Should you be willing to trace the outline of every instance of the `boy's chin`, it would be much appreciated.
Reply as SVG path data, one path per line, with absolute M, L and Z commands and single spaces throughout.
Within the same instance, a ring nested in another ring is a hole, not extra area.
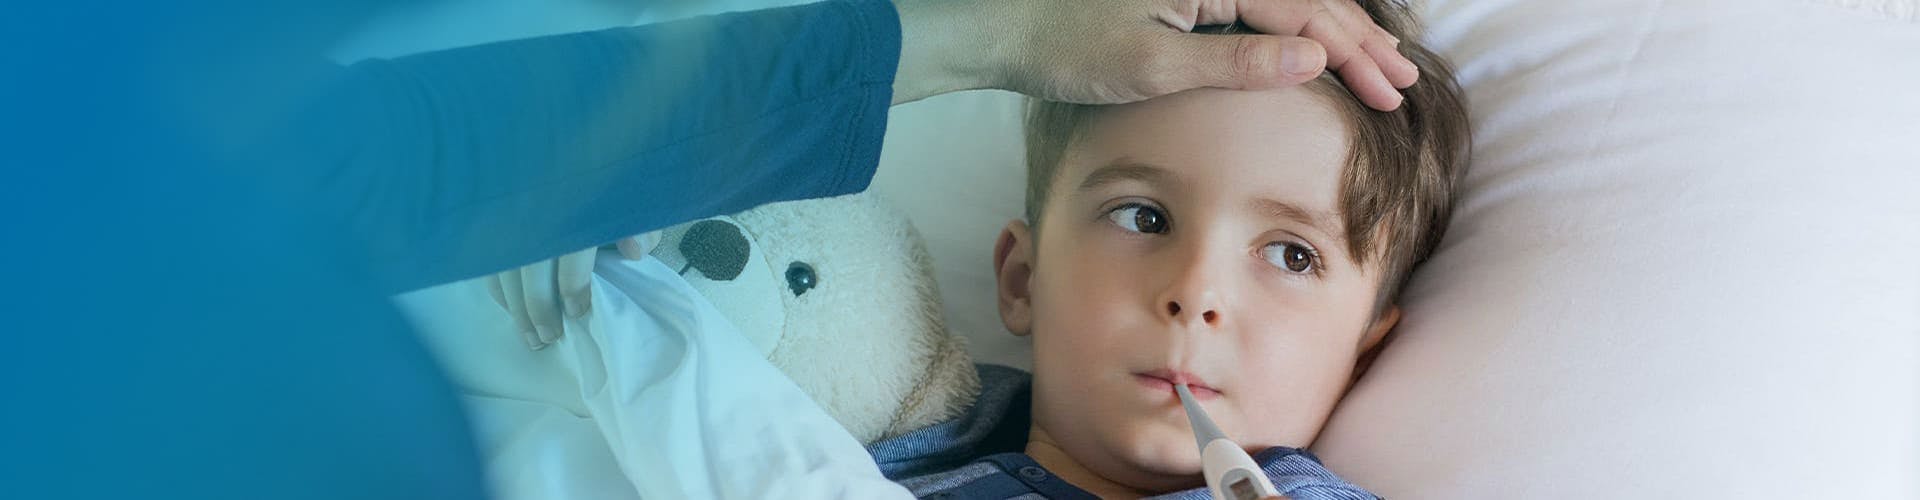
M 1162 428 L 1140 431 L 1146 435 L 1132 438 L 1125 459 L 1131 466 L 1145 473 L 1168 480 L 1187 478 L 1198 478 L 1202 471 L 1199 453 L 1193 436 L 1184 429 L 1170 429 Z

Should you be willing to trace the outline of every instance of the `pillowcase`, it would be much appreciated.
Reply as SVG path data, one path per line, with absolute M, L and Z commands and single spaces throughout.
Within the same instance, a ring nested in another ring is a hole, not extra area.
M 1333 469 L 1383 495 L 1425 498 L 1914 498 L 1920 495 L 1920 397 L 1920 157 L 1920 27 L 1908 2 L 1660 1 L 1433 0 L 1425 11 L 1431 43 L 1455 60 L 1473 109 L 1477 151 L 1446 241 L 1408 286 L 1398 337 L 1342 404 L 1315 448 Z
M 1920 27 L 1913 1 L 1660 1 L 1438 0 L 1417 6 L 1429 27 L 1426 42 L 1454 60 L 1472 108 L 1476 150 L 1447 239 L 1411 281 L 1402 300 L 1405 315 L 1385 351 L 1338 409 L 1314 449 L 1334 471 L 1389 498 L 1841 497 L 1920 498 L 1920 281 L 1920 92 Z M 977 361 L 1030 367 L 1028 342 L 1007 334 L 998 319 L 991 268 L 992 241 L 1006 220 L 1020 216 L 1024 181 L 1019 96 L 975 91 L 895 107 L 875 187 L 909 214 L 927 237 L 951 328 L 967 336 Z

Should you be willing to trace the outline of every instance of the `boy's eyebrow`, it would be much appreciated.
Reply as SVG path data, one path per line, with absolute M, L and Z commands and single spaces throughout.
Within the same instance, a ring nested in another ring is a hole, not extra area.
M 1252 209 L 1258 213 L 1273 217 L 1289 219 L 1309 226 L 1324 233 L 1330 237 L 1336 234 L 1332 229 L 1337 221 L 1333 214 L 1322 211 L 1307 210 L 1297 205 L 1283 201 L 1269 198 L 1257 198 L 1252 201 Z
M 1088 192 L 1113 183 L 1130 180 L 1156 185 L 1180 184 L 1181 179 L 1170 170 L 1151 164 L 1125 158 L 1121 158 L 1107 165 L 1098 168 L 1087 175 L 1077 188 L 1080 193 Z
M 1126 158 L 1121 158 L 1088 174 L 1078 187 L 1078 191 L 1084 193 L 1114 183 L 1131 180 L 1154 185 L 1177 185 L 1184 182 L 1174 171 L 1155 165 Z M 1273 198 L 1257 198 L 1251 201 L 1251 208 L 1257 213 L 1271 217 L 1289 219 L 1309 226 L 1332 238 L 1338 233 L 1332 229 L 1339 226 L 1336 215 L 1323 211 L 1309 210 L 1295 204 Z

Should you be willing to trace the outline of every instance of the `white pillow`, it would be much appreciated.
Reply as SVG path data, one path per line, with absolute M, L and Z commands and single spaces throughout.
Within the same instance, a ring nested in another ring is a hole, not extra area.
M 1473 107 L 1476 155 L 1446 242 L 1410 283 L 1397 337 L 1337 412 L 1315 449 L 1335 471 L 1390 498 L 1917 498 L 1920 489 L 1920 176 L 1920 16 L 1912 1 L 1663 1 L 1437 0 L 1420 7 L 1429 25 L 1428 42 L 1455 61 Z M 979 361 L 1029 365 L 1026 341 L 1004 334 L 995 311 L 989 252 L 1000 225 L 1020 213 L 1023 177 L 1017 96 L 968 92 L 895 108 L 876 187 L 908 212 L 929 240 L 952 327 L 969 337 Z
M 1916 498 L 1920 456 L 1920 382 L 1920 148 L 1920 30 L 1911 1 L 1854 9 L 1803 1 L 1619 1 L 1435 0 L 1428 11 L 1429 40 L 1456 61 L 1472 102 L 1477 154 L 1446 242 L 1410 285 L 1398 338 L 1340 408 L 1317 448 L 1333 468 L 1387 496 L 1430 498 Z
M 949 329 L 965 338 L 974 361 L 1031 369 L 1030 340 L 1007 333 L 997 312 L 992 252 L 996 237 L 1007 222 L 1023 215 L 1025 178 L 1024 142 L 1021 115 L 1025 97 L 1009 92 L 992 91 L 949 94 L 893 108 L 872 188 L 908 215 L 927 241 Z

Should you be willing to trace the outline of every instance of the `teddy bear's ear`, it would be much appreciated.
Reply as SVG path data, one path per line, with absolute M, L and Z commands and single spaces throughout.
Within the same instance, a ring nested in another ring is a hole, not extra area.
M 685 277 L 689 273 L 697 273 L 709 281 L 732 281 L 741 275 L 753 258 L 753 244 L 741 227 L 741 222 L 731 217 L 713 217 L 660 230 L 659 244 L 653 245 L 653 256 Z
M 678 250 L 687 260 L 686 266 L 679 271 L 684 275 L 689 269 L 697 271 L 712 281 L 731 281 L 739 277 L 751 257 L 751 244 L 736 224 L 727 221 L 710 219 L 692 224 L 676 244 Z
M 648 253 L 684 276 L 694 273 L 711 281 L 731 281 L 740 276 L 751 257 L 751 243 L 733 218 L 722 216 L 682 224 L 657 231 L 657 242 Z
M 785 282 L 765 260 L 762 230 L 742 215 L 754 212 L 750 210 L 739 214 L 715 217 L 686 223 L 661 230 L 659 242 L 649 255 L 680 275 L 691 288 L 733 322 L 740 332 L 763 354 L 771 353 L 786 330 L 786 315 L 781 298 L 786 292 Z

